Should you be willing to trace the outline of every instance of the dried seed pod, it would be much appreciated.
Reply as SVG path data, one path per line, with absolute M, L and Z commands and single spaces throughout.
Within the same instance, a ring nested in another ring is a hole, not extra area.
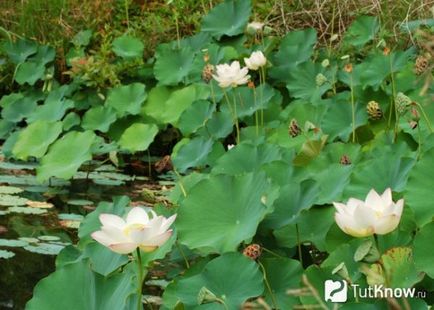
M 289 126 L 288 131 L 289 135 L 294 138 L 295 137 L 296 137 L 301 134 L 301 129 L 298 124 L 296 120 L 294 119 L 292 119 Z
M 256 260 L 257 259 L 261 256 L 262 252 L 262 249 L 260 245 L 256 244 L 250 244 L 250 245 L 246 247 L 243 251 L 243 255 L 252 259 L 252 260 Z
M 211 64 L 206 64 L 203 69 L 202 74 L 202 79 L 207 83 L 209 83 L 213 77 L 214 70 L 214 66 Z
M 344 154 L 340 159 L 340 164 L 345 165 L 351 165 L 352 163 L 350 159 L 347 155 Z
M 370 119 L 374 120 L 378 120 L 382 118 L 383 117 L 383 113 L 380 106 L 379 106 L 378 102 L 374 101 L 369 101 L 367 105 L 367 112 Z
M 415 73 L 418 75 L 420 75 L 424 73 L 427 69 L 429 65 L 429 61 L 425 56 L 421 55 L 417 57 L 415 63 Z
M 253 89 L 255 89 L 255 83 L 253 81 L 249 80 L 247 84 L 248 88 Z
M 173 165 L 172 164 L 170 155 L 165 155 L 162 159 L 158 161 L 154 164 L 155 170 L 159 173 L 163 172 L 164 171 L 169 171 L 173 169 Z
M 353 67 L 351 63 L 349 63 L 344 66 L 344 71 L 348 73 L 351 73 L 353 71 Z

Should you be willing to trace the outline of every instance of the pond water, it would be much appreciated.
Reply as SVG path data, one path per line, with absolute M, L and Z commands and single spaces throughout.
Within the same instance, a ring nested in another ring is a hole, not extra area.
M 148 206 L 164 199 L 164 189 L 172 184 L 171 180 L 156 182 L 144 177 L 136 177 L 125 174 L 110 165 L 101 165 L 92 173 L 80 172 L 69 182 L 57 179 L 53 179 L 43 185 L 38 182 L 34 174 L 34 165 L 29 164 L 0 162 L 0 309 L 24 309 L 25 304 L 32 296 L 33 289 L 37 282 L 55 270 L 55 256 L 64 247 L 77 241 L 77 229 L 83 216 L 95 209 L 99 201 L 111 201 L 113 196 L 126 195 L 130 197 L 134 204 Z

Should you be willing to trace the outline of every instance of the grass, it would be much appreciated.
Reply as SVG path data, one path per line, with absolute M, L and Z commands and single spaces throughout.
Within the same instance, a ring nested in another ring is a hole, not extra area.
M 146 54 L 150 56 L 158 43 L 174 40 L 178 35 L 182 37 L 194 33 L 200 26 L 201 17 L 207 13 L 210 8 L 220 2 L 216 0 L 174 0 L 169 4 L 163 0 L 1 0 L 0 5 L 0 26 L 14 34 L 35 39 L 43 43 L 48 43 L 57 47 L 63 47 L 80 29 L 91 28 L 97 31 L 102 29 L 111 31 L 115 34 L 131 31 L 144 40 L 146 47 Z M 253 0 L 254 7 L 253 12 L 256 20 L 265 21 L 280 35 L 292 29 L 313 27 L 318 30 L 320 42 L 327 43 L 333 35 L 341 35 L 356 16 L 362 14 L 375 15 L 380 18 L 384 36 L 394 44 L 402 40 L 402 33 L 398 30 L 401 24 L 411 20 L 433 18 L 434 0 L 275 0 L 271 1 Z

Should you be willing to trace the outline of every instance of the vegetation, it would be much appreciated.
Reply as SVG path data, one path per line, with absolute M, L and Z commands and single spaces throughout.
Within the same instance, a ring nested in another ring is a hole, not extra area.
M 149 308 L 178 309 L 237 309 L 242 308 L 265 309 L 344 309 L 377 307 L 381 309 L 421 309 L 432 303 L 434 273 L 430 245 L 433 233 L 432 184 L 434 147 L 433 20 L 429 18 L 428 2 L 364 2 L 343 4 L 333 1 L 252 3 L 248 0 L 227 0 L 218 4 L 205 1 L 178 1 L 162 4 L 121 1 L 68 2 L 54 1 L 48 10 L 43 1 L 21 2 L 22 11 L 10 10 L 10 17 L 20 13 L 23 21 L 13 26 L 3 17 L 5 39 L 1 44 L 2 65 L 0 138 L 5 139 L 1 150 L 10 167 L 35 170 L 36 180 L 29 174 L 20 186 L 0 188 L 1 217 L 24 212 L 46 217 L 46 202 L 29 200 L 23 193 L 42 185 L 45 197 L 59 185 L 71 190 L 69 180 L 85 179 L 101 185 L 114 186 L 137 179 L 117 172 L 146 163 L 151 170 L 155 156 L 165 158 L 154 165 L 157 172 L 168 181 L 163 201 L 150 196 L 139 204 L 125 196 L 113 197 L 113 202 L 100 202 L 96 208 L 83 208 L 74 217 L 76 232 L 73 238 L 61 234 L 53 240 L 41 231 L 0 242 L 0 246 L 29 249 L 57 255 L 55 272 L 39 282 L 25 308 L 30 309 L 117 309 Z M 355 284 L 360 288 L 379 286 L 390 289 L 409 288 L 422 292 L 417 299 L 398 296 L 367 298 L 356 294 Z M 347 303 L 335 304 L 326 296 L 325 281 L 336 280 L 349 286 Z M 68 17 L 61 27 L 26 16 L 41 7 L 58 21 Z M 14 251 L 0 249 L 0 257 L 13 260 Z M 142 300 L 142 292 L 151 293 L 150 286 L 162 287 Z M 156 213 L 143 214 L 151 203 Z M 86 207 L 88 200 L 74 203 Z M 174 39 L 161 44 L 161 38 Z M 349 16 L 354 9 L 359 16 Z M 156 278 L 158 267 L 164 269 Z

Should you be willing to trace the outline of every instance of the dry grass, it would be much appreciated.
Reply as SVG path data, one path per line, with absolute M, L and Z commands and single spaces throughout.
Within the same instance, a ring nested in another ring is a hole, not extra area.
M 0 26 L 18 35 L 34 38 L 40 42 L 49 43 L 58 47 L 65 45 L 75 33 L 85 28 L 93 28 L 94 30 L 107 29 L 115 34 L 127 31 L 128 27 L 145 40 L 147 52 L 151 54 L 157 44 L 175 39 L 178 32 L 180 36 L 189 35 L 197 31 L 200 25 L 200 19 L 212 6 L 220 2 L 219 0 L 175 0 L 170 6 L 163 0 L 128 0 L 129 13 L 127 18 L 124 0 L 0 0 Z M 268 0 L 253 0 L 254 7 L 253 12 L 255 19 L 265 21 L 279 34 L 283 34 L 290 30 L 308 27 L 317 29 L 320 43 L 327 43 L 332 35 L 341 36 L 357 15 L 365 14 L 378 16 L 381 22 L 383 37 L 389 38 L 391 45 L 400 42 L 403 36 L 399 26 L 411 20 L 433 18 L 434 0 Z

